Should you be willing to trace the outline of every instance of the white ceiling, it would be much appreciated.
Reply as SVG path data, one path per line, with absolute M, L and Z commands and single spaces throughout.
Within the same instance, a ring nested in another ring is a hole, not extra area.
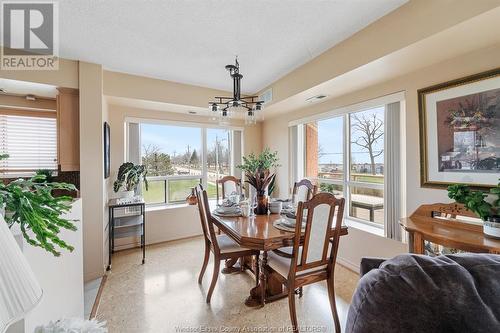
M 61 57 L 103 64 L 106 69 L 231 91 L 233 86 L 223 66 L 234 61 L 234 56 L 238 54 L 243 75 L 242 90 L 246 93 L 256 92 L 408 1 L 404 0 L 293 0 L 285 1 L 259 0 L 157 0 L 143 1 L 121 0 L 65 0 L 59 2 L 60 34 L 60 53 Z

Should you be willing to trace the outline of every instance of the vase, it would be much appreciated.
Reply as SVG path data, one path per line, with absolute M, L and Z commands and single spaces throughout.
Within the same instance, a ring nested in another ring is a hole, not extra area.
M 495 216 L 491 216 L 486 220 L 488 221 L 484 221 L 483 228 L 483 232 L 487 238 L 488 237 L 498 239 L 500 239 L 500 215 L 493 215 Z
M 191 188 L 191 193 L 186 199 L 186 203 L 187 201 L 188 205 L 196 205 L 198 202 L 198 200 L 195 194 L 194 188 Z
M 256 208 L 254 209 L 254 213 L 257 215 L 267 215 L 268 213 L 268 196 L 265 194 L 259 194 L 259 192 L 256 196 Z

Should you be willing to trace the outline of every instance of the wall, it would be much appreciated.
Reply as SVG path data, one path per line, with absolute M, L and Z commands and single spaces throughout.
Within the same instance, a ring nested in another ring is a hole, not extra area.
M 84 232 L 84 268 L 85 282 L 103 276 L 105 263 L 103 257 L 103 229 L 105 205 L 104 189 L 103 158 L 103 124 L 102 65 L 80 62 L 79 67 L 80 107 L 80 162 L 81 194 L 84 204 L 83 208 Z
M 404 91 L 406 96 L 405 113 L 404 143 L 406 158 L 406 170 L 403 171 L 406 189 L 405 211 L 401 212 L 405 216 L 412 212 L 422 203 L 449 202 L 445 190 L 425 189 L 420 187 L 418 116 L 417 90 L 435 84 L 488 70 L 493 68 L 500 67 L 500 43 L 490 47 L 474 51 L 422 69 L 380 84 L 376 85 L 338 97 L 333 100 L 268 119 L 263 123 L 263 144 L 278 152 L 283 165 L 279 170 L 279 189 L 289 188 L 288 165 L 288 122 L 294 120 L 353 104 L 400 91 Z M 394 255 L 407 249 L 399 243 L 395 244 L 391 240 L 374 238 L 371 234 L 351 228 L 350 235 L 342 239 L 339 256 L 354 264 L 359 263 L 359 259 L 363 256 L 381 256 Z

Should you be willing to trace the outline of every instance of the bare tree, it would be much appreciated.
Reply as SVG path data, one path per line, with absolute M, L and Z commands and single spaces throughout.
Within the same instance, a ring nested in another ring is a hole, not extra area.
M 383 148 L 379 151 L 374 150 L 374 146 L 378 141 L 384 134 L 383 127 L 384 124 L 382 120 L 379 119 L 375 113 L 369 115 L 363 114 L 360 116 L 353 114 L 352 117 L 351 128 L 355 131 L 360 133 L 360 135 L 353 143 L 367 150 L 370 156 L 371 172 L 374 176 L 376 174 L 375 165 L 375 158 L 379 156 L 383 153 Z

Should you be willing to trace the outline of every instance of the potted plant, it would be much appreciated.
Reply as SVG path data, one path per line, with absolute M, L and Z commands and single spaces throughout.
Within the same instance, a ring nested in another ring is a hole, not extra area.
M 52 190 L 63 190 L 76 191 L 75 185 L 70 184 L 46 181 L 45 175 L 38 174 L 27 179 L 18 179 L 6 184 L 0 181 L 0 206 L 5 210 L 5 220 L 10 228 L 17 224 L 19 227 L 23 236 L 30 245 L 40 247 L 56 256 L 61 255 L 57 248 L 66 249 L 71 252 L 74 248 L 58 237 L 61 228 L 75 231 L 77 229 L 73 221 L 62 218 L 61 215 L 70 211 L 72 198 L 68 196 L 53 197 Z M 0 155 L 0 160 L 8 158 L 7 154 Z
M 129 197 L 133 197 L 140 181 L 143 180 L 147 191 L 148 189 L 148 183 L 146 177 L 147 172 L 144 165 L 136 165 L 130 162 L 126 162 L 121 165 L 118 171 L 117 178 L 113 185 L 114 192 L 119 194 L 119 197 L 124 198 Z
M 271 152 L 269 148 L 265 148 L 264 151 L 257 156 L 253 152 L 246 157 L 243 157 L 243 164 L 236 167 L 244 171 L 247 179 L 245 182 L 250 184 L 255 189 L 257 200 L 257 206 L 255 209 L 255 214 L 267 214 L 268 202 L 268 198 L 273 192 L 275 188 L 275 183 L 276 175 L 270 171 L 273 168 L 279 167 L 279 160 L 277 156 L 277 152 Z
M 477 191 L 471 190 L 468 186 L 461 184 L 452 185 L 448 187 L 448 197 L 459 203 L 464 204 L 466 208 L 477 214 L 484 222 L 483 227 L 483 231 L 486 236 L 500 239 L 500 181 L 496 187 L 491 188 L 489 192 Z

